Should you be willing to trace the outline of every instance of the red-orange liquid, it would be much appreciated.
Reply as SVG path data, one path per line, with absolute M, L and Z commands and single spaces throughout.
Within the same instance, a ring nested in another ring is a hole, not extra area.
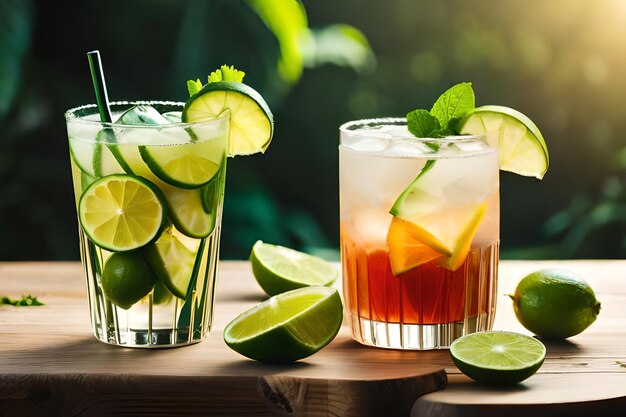
M 349 312 L 362 318 L 378 322 L 412 324 L 440 324 L 460 322 L 467 318 L 482 316 L 491 324 L 495 307 L 495 299 L 497 276 L 498 244 L 494 243 L 471 249 L 464 264 L 457 271 L 450 271 L 431 262 L 415 268 L 397 277 L 391 271 L 388 252 L 384 249 L 369 249 L 358 247 L 344 234 L 342 238 L 342 258 L 345 301 Z

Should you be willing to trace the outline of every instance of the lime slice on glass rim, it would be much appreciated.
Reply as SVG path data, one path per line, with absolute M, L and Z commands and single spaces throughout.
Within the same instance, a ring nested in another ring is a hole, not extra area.
M 165 198 L 159 189 L 148 181 L 140 177 L 120 174 L 116 174 L 100 178 L 91 184 L 83 193 L 78 205 L 79 219 L 84 231 L 93 242 L 100 247 L 114 252 L 128 251 L 142 247 L 154 241 L 164 228 L 167 218 Z
M 244 356 L 259 361 L 270 363 L 289 363 L 312 355 L 331 342 L 339 331 L 343 316 L 341 299 L 336 289 L 317 286 L 311 286 L 290 291 L 273 297 L 242 313 L 227 325 L 223 334 L 225 343 L 232 349 Z
M 187 100 L 182 115 L 182 122 L 197 122 L 214 119 L 225 111 L 230 110 L 230 121 L 229 156 L 247 155 L 265 151 L 269 145 L 273 135 L 274 125 L 273 116 L 266 102 L 258 92 L 245 84 L 235 81 L 218 81 L 208 83 L 197 93 Z
M 540 341 L 532 337 L 512 332 L 498 331 L 486 331 L 467 335 L 457 339 L 450 345 L 450 353 L 455 364 L 463 373 L 476 381 L 487 385 L 500 386 L 512 385 L 522 381 L 533 375 L 542 366 L 546 352 L 546 348 Z
M 548 168 L 549 158 L 547 147 L 544 139 L 538 128 L 527 116 L 516 110 L 502 106 L 489 105 L 476 108 L 472 113 L 462 118 L 456 127 L 460 134 L 486 134 L 488 144 L 497 148 L 499 152 L 500 169 L 525 176 L 530 176 L 542 179 Z
M 250 257 L 253 273 L 258 283 L 267 294 L 271 296 L 295 289 L 313 285 L 324 286 L 330 286 L 337 280 L 339 273 L 335 267 L 321 259 L 295 250 L 280 246 L 263 243 L 262 241 L 257 241 L 253 246 Z

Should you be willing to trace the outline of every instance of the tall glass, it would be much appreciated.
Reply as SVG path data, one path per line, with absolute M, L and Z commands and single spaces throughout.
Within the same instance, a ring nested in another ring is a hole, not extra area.
M 224 194 L 226 155 L 229 127 L 229 112 L 214 120 L 196 123 L 173 122 L 159 125 L 128 125 L 99 122 L 98 107 L 89 105 L 67 111 L 65 115 L 69 139 L 70 156 L 77 210 L 82 195 L 94 181 L 107 176 L 121 174 L 140 177 L 158 187 L 164 197 L 168 218 L 161 234 L 151 243 L 132 252 L 132 256 L 144 259 L 156 278 L 153 287 L 143 298 L 129 306 L 108 298 L 102 284 L 103 271 L 114 252 L 103 248 L 90 239 L 79 221 L 79 232 L 82 263 L 84 268 L 93 331 L 96 339 L 109 344 L 130 347 L 167 347 L 182 346 L 202 341 L 211 328 L 219 251 L 220 227 Z M 162 180 L 163 175 L 155 175 L 155 168 L 147 164 L 143 155 L 152 153 L 163 155 L 184 155 L 197 154 L 219 167 L 210 182 L 198 187 L 178 187 Z M 167 113 L 179 118 L 185 103 L 161 102 L 111 103 L 113 120 L 135 104 L 150 105 L 160 113 Z M 155 247 L 162 242 L 160 255 L 161 265 L 155 265 L 154 259 Z M 113 135 L 101 134 L 105 129 Z
M 463 334 L 491 329 L 495 316 L 499 238 L 499 173 L 497 150 L 487 145 L 484 137 L 459 137 L 439 139 L 417 139 L 407 131 L 405 118 L 356 120 L 340 126 L 340 172 L 341 250 L 345 306 L 349 314 L 353 338 L 362 344 L 387 348 L 419 350 L 445 348 Z M 419 195 L 413 199 L 407 214 L 418 227 L 418 233 L 411 224 L 405 237 L 400 233 L 390 231 L 394 217 L 389 212 L 409 184 L 417 184 Z M 444 232 L 459 244 L 461 259 L 451 260 L 451 254 L 439 254 L 422 230 L 435 230 Z M 390 254 L 409 264 L 409 268 L 396 275 L 392 272 Z M 434 255 L 425 258 L 424 252 Z

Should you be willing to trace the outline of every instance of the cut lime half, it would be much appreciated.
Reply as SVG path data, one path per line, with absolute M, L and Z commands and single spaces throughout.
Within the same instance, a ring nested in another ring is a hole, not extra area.
M 256 90 L 242 83 L 233 81 L 220 81 L 206 84 L 201 90 L 187 101 L 182 114 L 182 122 L 199 122 L 216 118 L 226 110 L 230 110 L 230 127 L 229 156 L 247 155 L 266 151 L 272 138 L 274 126 L 273 116 L 266 102 Z
M 167 218 L 165 199 L 158 188 L 143 178 L 121 174 L 103 177 L 92 183 L 83 193 L 79 202 L 78 209 L 80 222 L 85 232 L 94 243 L 100 247 L 115 252 L 133 250 L 146 245 L 156 239 L 163 229 Z
M 459 121 L 457 128 L 461 134 L 486 134 L 488 143 L 492 146 L 497 147 L 499 152 L 500 169 L 525 176 L 530 176 L 541 179 L 547 170 L 549 163 L 549 157 L 547 147 L 544 139 L 536 125 L 526 116 L 518 111 L 507 107 L 490 105 L 476 108 L 474 112 L 466 116 Z
M 224 340 L 231 349 L 251 359 L 271 363 L 289 363 L 312 355 L 331 342 L 339 331 L 343 317 L 341 300 L 337 290 L 328 287 L 312 286 L 291 291 L 275 296 L 243 313 L 230 322 L 224 330 Z
M 315 285 L 324 286 L 330 286 L 336 281 L 339 275 L 337 268 L 319 258 L 281 246 L 273 245 L 257 241 L 252 249 L 250 257 L 253 272 L 258 283 L 269 296 L 275 295 L 298 288 Z
M 450 352 L 454 363 L 464 374 L 477 381 L 484 384 L 498 386 L 515 384 L 532 376 L 541 366 L 544 360 L 546 352 L 545 346 L 535 338 L 517 333 L 500 331 L 489 331 L 466 335 L 454 341 L 450 347 Z

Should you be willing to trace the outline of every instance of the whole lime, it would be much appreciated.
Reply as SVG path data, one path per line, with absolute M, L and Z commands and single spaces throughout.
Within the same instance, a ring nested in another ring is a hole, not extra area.
M 116 305 L 124 309 L 128 309 L 134 304 L 149 294 L 156 282 L 156 277 L 146 261 L 142 253 L 137 251 L 131 252 L 118 252 L 111 255 L 106 262 L 101 278 L 101 283 L 104 294 L 108 299 Z
M 571 272 L 557 269 L 544 269 L 532 273 L 523 278 L 518 284 L 514 294 L 509 296 L 512 298 L 515 313 L 519 321 L 524 327 L 541 337 L 549 339 L 564 339 L 581 333 L 595 321 L 600 311 L 601 305 L 597 299 L 593 290 L 587 282 Z

